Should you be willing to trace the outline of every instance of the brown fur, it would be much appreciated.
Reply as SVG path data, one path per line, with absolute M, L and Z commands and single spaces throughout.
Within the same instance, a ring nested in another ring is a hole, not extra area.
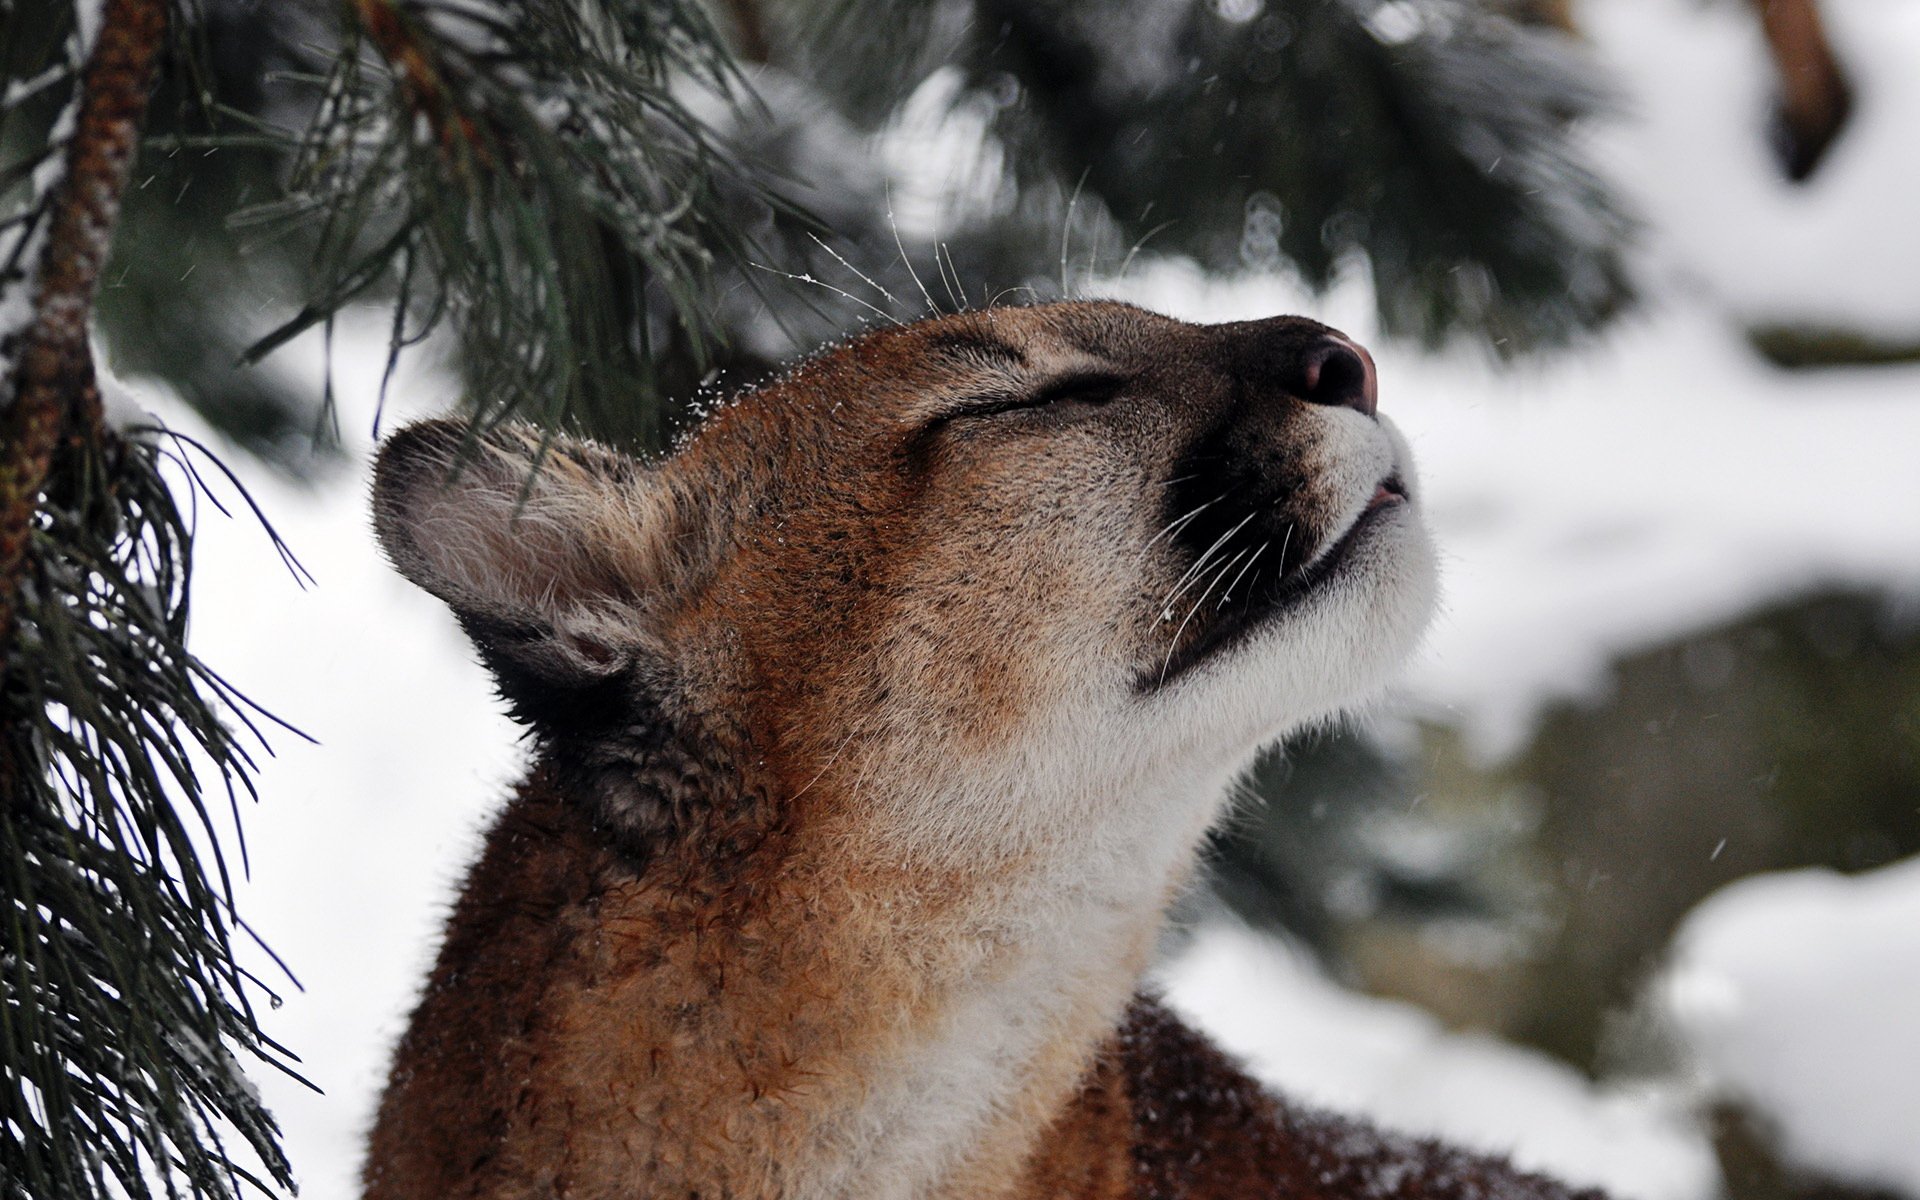
M 1134 1003 L 1118 1036 L 1118 1055 L 1124 1065 L 1131 1129 L 1127 1138 L 1136 1175 L 1131 1197 L 1209 1199 L 1282 1197 L 1294 1200 L 1495 1200 L 1602 1200 L 1599 1191 L 1570 1189 L 1543 1177 L 1518 1172 L 1505 1162 L 1448 1148 L 1434 1141 L 1388 1134 L 1349 1119 L 1294 1108 L 1263 1090 L 1218 1050 L 1149 1000 Z
M 609 850 L 572 805 L 536 777 L 501 818 L 466 884 L 445 945 L 396 1062 L 369 1152 L 368 1199 L 500 1195 L 749 1197 L 780 1195 L 776 1164 L 727 1151 L 736 1140 L 775 1151 L 806 1136 L 798 1121 L 783 1127 L 782 1108 L 791 1096 L 817 1102 L 856 1082 L 811 1074 L 806 1046 L 860 1036 L 828 981 L 802 968 L 816 992 L 778 983 L 729 1030 L 712 1026 L 714 995 L 750 990 L 821 952 L 830 935 L 774 944 L 775 928 L 745 945 L 740 929 L 705 929 L 695 912 L 665 917 L 637 881 L 637 865 Z M 1407 1200 L 1600 1200 L 1491 1160 L 1286 1106 L 1153 1001 L 1136 997 L 1121 1027 L 1094 1050 L 1072 1095 L 1019 1157 L 1013 1178 L 950 1194 L 1025 1200 L 1244 1200 L 1250 1198 Z M 682 1174 L 699 1150 L 738 1173 Z M 630 1173 L 636 1190 L 606 1190 L 583 1181 Z M 863 991 L 860 1009 L 882 1014 L 888 995 Z M 630 1031 L 609 1041 L 606 1023 Z
M 1414 528 L 1389 511 L 1346 560 L 1332 543 L 1376 478 L 1349 478 L 1352 454 L 1379 453 L 1370 392 L 1316 390 L 1327 331 L 1299 319 L 1199 328 L 1113 304 L 972 314 L 859 339 L 720 411 L 672 458 L 651 467 L 586 444 L 495 430 L 458 471 L 463 432 L 448 424 L 404 430 L 382 452 L 375 521 L 396 565 L 453 607 L 536 739 L 535 765 L 468 878 L 379 1109 L 365 1173 L 367 1200 L 911 1197 L 1117 1200 L 1299 1195 L 1439 1199 L 1563 1194 L 1502 1166 L 1289 1111 L 1134 991 L 1201 832 L 1217 814 L 1217 785 L 1160 811 L 1158 793 L 1273 734 L 1264 714 L 1208 705 L 1205 683 L 1175 694 L 1166 745 L 1138 762 L 1100 731 L 1278 620 L 1306 627 L 1297 656 L 1335 675 L 1374 650 L 1372 622 L 1409 627 L 1420 604 Z M 1272 575 L 1171 627 L 1164 596 L 1262 514 Z M 1177 490 L 1210 471 L 1256 493 L 1202 533 L 1167 520 Z M 1290 604 L 1322 551 L 1334 599 Z

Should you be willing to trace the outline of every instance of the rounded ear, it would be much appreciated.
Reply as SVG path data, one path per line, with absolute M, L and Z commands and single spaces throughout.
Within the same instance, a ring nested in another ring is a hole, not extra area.
M 386 440 L 377 459 L 373 488 L 374 524 L 383 549 L 402 574 L 449 605 L 480 651 L 518 715 L 535 723 L 564 723 L 577 717 L 586 698 L 622 673 L 650 642 L 651 614 L 674 583 L 670 550 L 681 535 L 678 504 L 653 469 L 610 449 L 516 425 L 479 432 L 462 421 L 438 420 L 407 427 Z

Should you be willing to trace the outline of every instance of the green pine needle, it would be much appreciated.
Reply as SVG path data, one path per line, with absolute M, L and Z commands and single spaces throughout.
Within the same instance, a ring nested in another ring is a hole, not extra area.
M 193 1196 L 215 1200 L 292 1185 L 276 1126 L 243 1071 L 245 1057 L 291 1072 L 292 1057 L 260 1031 L 253 1004 L 270 993 L 235 961 L 235 917 L 222 828 L 251 788 L 252 759 L 232 724 L 251 731 L 249 704 L 185 649 L 192 532 L 160 468 L 170 449 L 150 435 L 62 449 L 53 477 L 59 485 L 36 518 L 0 712 L 0 776 L 7 810 L 0 826 L 0 1060 L 7 1082 L 0 1094 L 0 1196 L 40 1198 Z

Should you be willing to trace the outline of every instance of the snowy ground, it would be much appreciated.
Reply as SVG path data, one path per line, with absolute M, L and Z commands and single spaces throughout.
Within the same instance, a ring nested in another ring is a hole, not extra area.
M 1168 1001 L 1250 1064 L 1258 1075 L 1300 1102 L 1344 1112 L 1365 1112 L 1386 1125 L 1513 1157 L 1519 1165 L 1638 1200 L 1703 1200 L 1718 1185 L 1718 1167 L 1692 1116 L 1685 1088 L 1648 1081 L 1597 1087 L 1561 1061 L 1490 1037 L 1446 1032 L 1432 1015 L 1412 1004 L 1356 994 L 1328 980 L 1307 958 L 1251 930 L 1222 925 L 1205 928 L 1164 971 Z
M 1122 285 L 1129 297 L 1188 319 L 1225 320 L 1280 311 L 1309 311 L 1369 342 L 1381 367 L 1381 406 L 1411 437 L 1444 553 L 1446 605 L 1406 691 L 1414 704 L 1463 727 L 1490 758 L 1515 748 L 1544 704 L 1605 686 L 1605 665 L 1619 655 L 1821 584 L 1855 584 L 1920 596 L 1920 373 L 1908 366 L 1782 373 L 1751 353 L 1740 325 L 1809 320 L 1911 342 L 1920 340 L 1920 161 L 1912 146 L 1920 105 L 1920 5 L 1907 0 L 1822 0 L 1834 42 L 1854 75 L 1856 117 L 1808 186 L 1783 181 L 1763 138 L 1769 83 L 1757 28 L 1745 6 L 1680 0 L 1592 0 L 1576 7 L 1631 118 L 1598 133 L 1594 149 L 1644 216 L 1648 303 L 1602 343 L 1543 365 L 1491 363 L 1472 351 L 1436 357 L 1374 338 L 1370 295 L 1359 285 L 1316 300 L 1280 279 L 1222 284 L 1178 265 L 1156 264 Z
M 1677 290 L 1660 297 L 1603 343 L 1548 365 L 1500 366 L 1466 354 L 1430 358 L 1409 347 L 1377 342 L 1382 408 L 1406 432 L 1420 465 L 1422 491 L 1442 550 L 1443 609 L 1403 689 L 1412 708 L 1462 727 L 1490 758 L 1519 747 L 1545 704 L 1605 687 L 1607 664 L 1620 655 L 1822 584 L 1855 584 L 1920 595 L 1920 370 L 1882 367 L 1790 375 L 1759 361 L 1719 310 Z M 1177 315 L 1212 320 L 1299 309 L 1305 302 L 1277 284 L 1211 285 L 1184 267 L 1162 267 L 1129 284 L 1129 293 Z M 1358 307 L 1329 319 L 1351 330 L 1366 329 L 1369 315 Z
M 1694 1053 L 1695 1084 L 1743 1100 L 1779 1131 L 1782 1151 L 1800 1166 L 1920 1196 L 1920 1018 L 1920 858 L 1849 878 L 1824 870 L 1781 872 L 1738 881 L 1697 907 L 1676 936 L 1672 965 L 1656 987 L 1655 999 Z
M 1609 137 L 1607 153 L 1636 179 L 1654 230 L 1655 304 L 1599 347 L 1549 366 L 1510 368 L 1379 345 L 1384 405 L 1412 436 L 1446 562 L 1447 609 L 1405 688 L 1403 704 L 1460 723 L 1490 755 L 1515 744 L 1544 700 L 1603 686 L 1612 655 L 1826 582 L 1865 583 L 1920 597 L 1920 368 L 1887 368 L 1789 376 L 1754 360 L 1724 314 L 1856 316 L 1908 334 L 1920 331 L 1920 162 L 1903 141 L 1920 122 L 1920 75 L 1900 65 L 1920 61 L 1920 6 L 1896 0 L 1829 0 L 1836 40 L 1860 73 L 1861 120 L 1813 188 L 1795 192 L 1776 182 L 1760 147 L 1759 51 L 1738 7 L 1681 0 L 1595 0 L 1581 9 L 1633 90 L 1640 121 Z M 250 523 L 208 516 L 201 539 L 196 648 L 239 685 L 321 740 L 318 748 L 280 738 L 247 828 L 255 876 L 242 905 L 305 983 L 271 1019 L 272 1033 L 302 1053 L 324 1097 L 266 1078 L 308 1198 L 349 1197 L 359 1136 L 456 874 L 515 769 L 515 730 L 493 710 L 486 681 L 442 609 L 379 562 L 367 527 L 364 469 L 307 491 L 249 474 L 256 493 L 319 582 L 298 590 Z M 1913 1153 L 1919 1056 L 1901 1001 L 1920 993 L 1919 891 L 1911 864 L 1856 883 L 1801 877 L 1750 882 L 1707 904 L 1688 928 L 1666 996 L 1699 1050 L 1701 1077 L 1741 1091 L 1781 1121 L 1806 1161 L 1920 1189 Z M 1221 930 L 1204 936 L 1170 976 L 1175 998 L 1263 1069 L 1308 1097 L 1486 1145 L 1641 1200 L 1707 1200 L 1718 1184 L 1701 1137 L 1665 1092 L 1598 1089 L 1550 1062 L 1498 1043 L 1443 1034 L 1416 1011 L 1343 992 L 1283 954 Z M 1165 310 L 1211 320 L 1306 308 L 1283 284 L 1213 286 L 1173 266 L 1138 273 L 1129 293 Z M 341 361 L 349 441 L 363 464 L 375 354 Z M 1345 292 L 1313 310 L 1365 336 L 1364 298 Z M 400 387 L 416 413 L 435 408 L 430 379 Z

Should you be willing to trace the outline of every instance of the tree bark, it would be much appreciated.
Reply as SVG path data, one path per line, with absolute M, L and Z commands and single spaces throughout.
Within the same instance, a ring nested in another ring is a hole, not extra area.
M 32 317 L 20 336 L 9 403 L 0 416 L 0 683 L 6 674 L 33 521 L 45 491 L 56 448 L 65 433 L 96 441 L 103 431 L 88 329 L 93 300 L 108 251 L 153 83 L 167 23 L 166 0 L 106 0 L 100 30 L 81 78 L 80 110 L 65 155 L 65 173 L 49 200 L 48 229 L 38 264 L 31 266 Z
M 1777 137 L 1781 165 L 1791 180 L 1800 181 L 1810 177 L 1844 125 L 1852 106 L 1852 91 L 1826 37 L 1816 0 L 1749 0 L 1759 18 L 1774 63 L 1780 89 Z
M 734 29 L 736 55 L 743 62 L 764 66 L 771 61 L 771 46 L 762 12 L 756 0 L 727 0 L 725 7 Z

